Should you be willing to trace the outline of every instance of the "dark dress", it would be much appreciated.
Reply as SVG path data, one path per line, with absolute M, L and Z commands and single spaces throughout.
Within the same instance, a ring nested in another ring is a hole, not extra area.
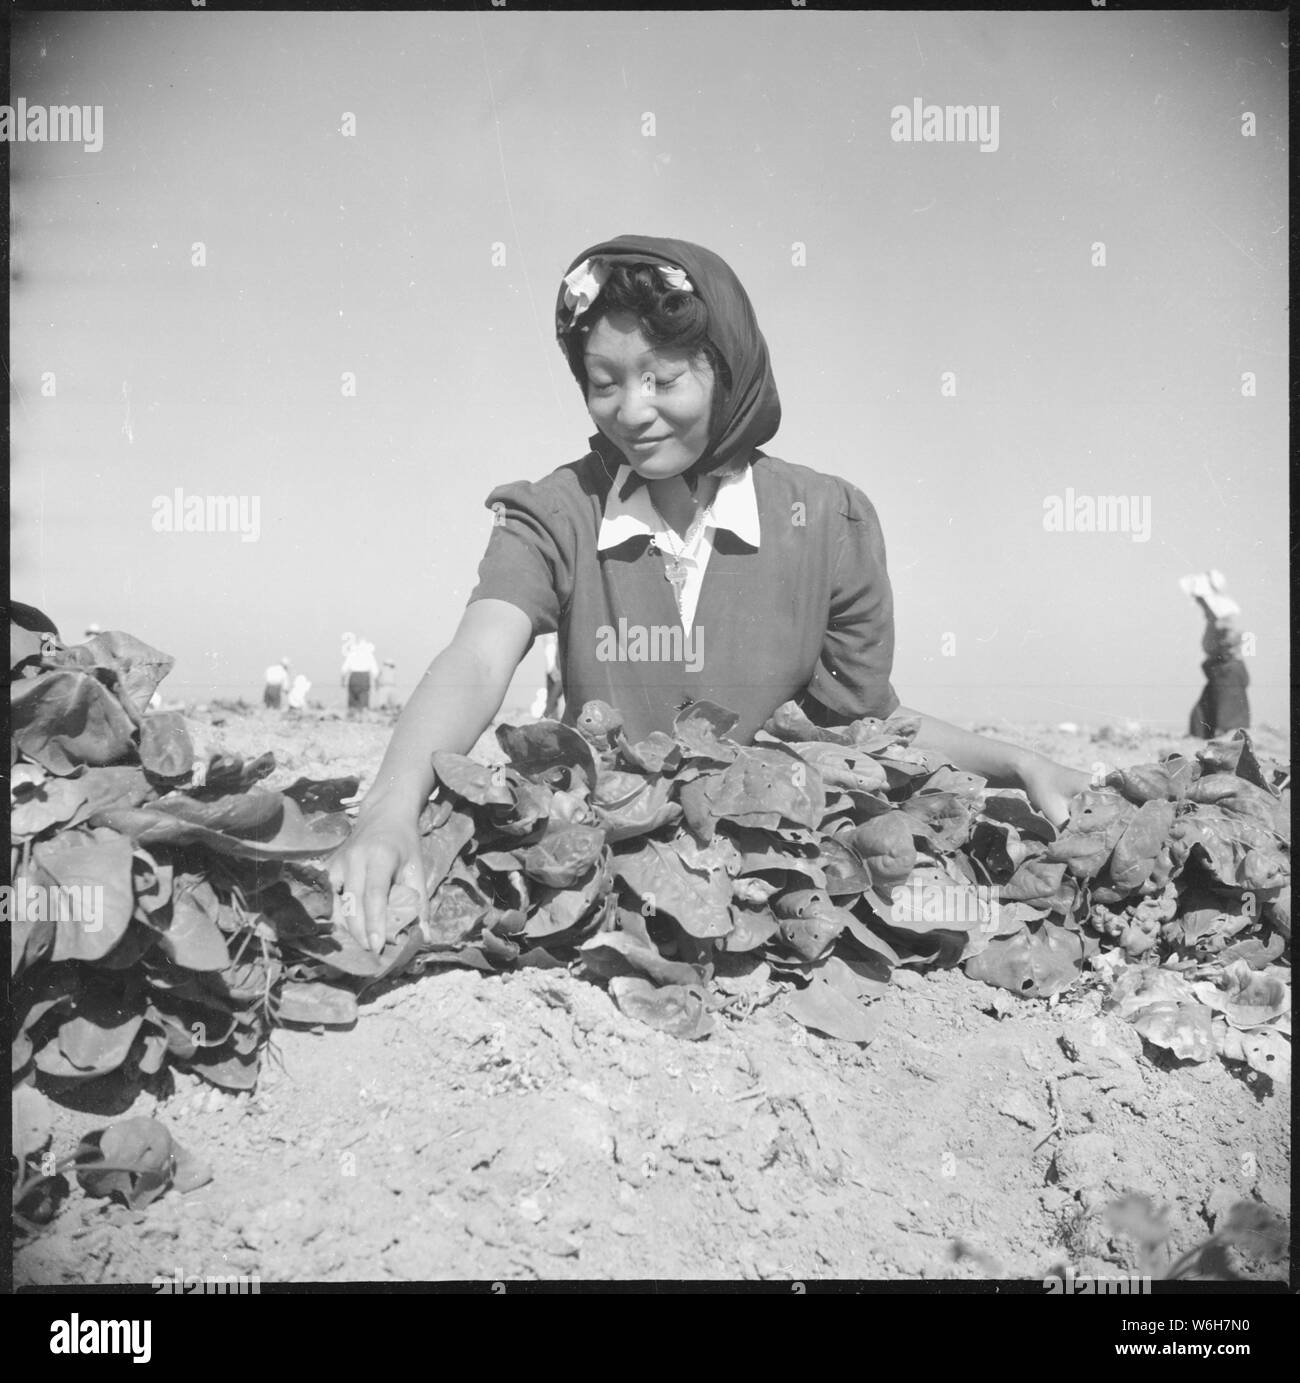
M 355 671 L 349 674 L 347 686 L 348 697 L 347 706 L 348 711 L 367 710 L 369 706 L 371 676 L 368 671 Z
M 1231 621 L 1208 620 L 1202 647 L 1208 655 L 1202 664 L 1206 685 L 1190 715 L 1189 734 L 1193 737 L 1211 739 L 1239 728 L 1250 728 L 1250 713 L 1246 690 L 1249 684 L 1247 669 L 1240 655 L 1241 639 Z
M 893 652 L 892 596 L 877 513 L 865 495 L 846 481 L 757 452 L 752 464 L 760 527 L 757 550 L 726 529 L 719 529 L 703 580 L 687 656 L 659 642 L 657 656 L 639 654 L 634 631 L 682 631 L 662 557 L 642 534 L 603 551 L 596 548 L 599 529 L 619 458 L 595 451 L 537 481 L 509 483 L 492 491 L 485 504 L 498 515 L 470 601 L 493 597 L 513 604 L 529 617 L 534 635 L 556 631 L 567 723 L 574 723 L 586 700 L 601 699 L 620 709 L 630 741 L 670 729 L 677 710 L 689 700 L 709 700 L 740 714 L 732 736 L 747 742 L 781 703 L 796 698 L 819 724 L 893 713 L 899 703 L 890 682 Z

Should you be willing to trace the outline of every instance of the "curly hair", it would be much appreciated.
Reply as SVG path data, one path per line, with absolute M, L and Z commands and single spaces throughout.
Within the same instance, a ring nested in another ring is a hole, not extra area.
M 589 311 L 563 336 L 563 346 L 571 368 L 586 394 L 589 384 L 583 356 L 587 336 L 599 321 L 613 312 L 626 312 L 634 316 L 645 339 L 654 347 L 687 352 L 695 363 L 706 359 L 712 370 L 714 379 L 710 437 L 715 436 L 731 384 L 729 369 L 708 334 L 709 318 L 707 305 L 695 293 L 669 287 L 651 263 L 632 265 L 614 265 Z

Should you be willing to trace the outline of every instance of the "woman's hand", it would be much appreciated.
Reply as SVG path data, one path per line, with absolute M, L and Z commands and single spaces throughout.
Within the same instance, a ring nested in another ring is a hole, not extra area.
M 1069 799 L 1090 787 L 1091 779 L 1087 773 L 1064 766 L 1037 754 L 1026 754 L 1019 764 L 1017 774 L 1020 785 L 1033 805 L 1058 828 L 1064 825 L 1070 814 Z
M 395 883 L 408 885 L 419 894 L 421 919 L 427 914 L 427 899 L 416 815 L 384 805 L 367 810 L 364 805 L 349 839 L 332 857 L 327 870 L 333 887 L 343 895 L 346 925 L 359 944 L 379 954 L 386 941 L 386 919 L 390 890 Z
M 1091 785 L 1089 774 L 1067 768 L 1031 751 L 963 730 L 920 712 L 901 707 L 895 714 L 920 717 L 921 726 L 913 742 L 914 748 L 937 752 L 960 769 L 982 776 L 991 787 L 1014 787 L 1025 791 L 1031 803 L 1059 828 L 1069 817 L 1069 799 Z
M 484 599 L 470 603 L 451 643 L 435 659 L 403 709 L 371 789 L 359 811 L 352 836 L 330 861 L 328 870 L 333 886 L 343 892 L 348 929 L 360 944 L 378 952 L 385 943 L 389 893 L 394 883 L 407 885 L 419 895 L 422 920 L 428 906 L 418 827 L 419 817 L 436 782 L 430 756 L 440 748 L 467 755 L 500 708 L 511 679 L 533 636 L 530 616 L 504 600 Z

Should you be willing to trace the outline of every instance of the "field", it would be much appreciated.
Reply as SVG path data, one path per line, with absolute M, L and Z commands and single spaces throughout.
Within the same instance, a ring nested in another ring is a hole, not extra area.
M 230 1095 L 178 1073 L 166 1098 L 125 1089 L 114 1104 L 60 1111 L 56 1148 L 126 1112 L 154 1115 L 213 1170 L 209 1184 L 185 1196 L 170 1192 L 141 1212 L 75 1194 L 54 1223 L 15 1253 L 17 1283 L 136 1283 L 178 1273 L 258 1276 L 263 1282 L 568 1279 L 1040 1279 L 1055 1268 L 1103 1277 L 1159 1270 L 1207 1238 L 1235 1201 L 1256 1200 L 1289 1215 L 1289 1090 L 1241 1065 L 1181 1063 L 1148 1046 L 1130 1025 L 1102 1012 L 1099 987 L 1086 981 L 1056 1001 L 1022 1000 L 951 971 L 901 971 L 879 1001 L 880 1033 L 866 1048 L 823 1039 L 773 1012 L 764 969 L 741 955 L 720 982 L 734 1000 L 720 1029 L 703 1042 L 681 1041 L 624 1017 L 603 989 L 562 969 L 529 968 L 499 977 L 450 968 L 386 987 L 348 1031 L 281 1030 L 256 1094 Z M 279 765 L 270 785 L 355 772 L 368 783 L 387 740 L 386 721 L 208 711 L 191 722 L 198 752 L 275 753 Z M 1148 762 L 1190 743 L 1128 727 L 1091 733 L 1004 726 L 997 732 L 1081 768 Z M 1170 1234 L 1152 1258 L 1106 1218 L 1106 1206 L 1134 1192 L 1167 1209 Z M 1289 1266 L 1235 1247 L 1230 1269 L 1248 1279 L 1284 1279 Z M 1262 731 L 1260 749 L 1287 758 L 1289 745 Z

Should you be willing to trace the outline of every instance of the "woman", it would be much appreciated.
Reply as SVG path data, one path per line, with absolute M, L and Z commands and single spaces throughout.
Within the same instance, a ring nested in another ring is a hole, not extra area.
M 350 926 L 360 942 L 380 950 L 388 892 L 395 879 L 423 890 L 416 819 L 435 782 L 429 757 L 437 748 L 467 753 L 498 711 L 518 663 L 537 636 L 556 630 L 568 722 L 597 697 L 619 708 L 630 740 L 669 728 L 677 709 L 689 700 L 709 699 L 741 715 L 733 735 L 747 741 L 779 704 L 793 697 L 820 724 L 901 710 L 890 681 L 893 650 L 892 598 L 879 523 L 869 499 L 842 479 L 769 457 L 759 449 L 778 430 L 780 405 L 765 343 L 740 280 L 717 255 L 689 242 L 627 235 L 592 247 L 574 260 L 557 299 L 557 335 L 597 429 L 587 456 L 538 481 L 502 485 L 488 496 L 495 524 L 470 602 L 450 645 L 435 659 L 402 715 L 351 838 L 330 863 L 333 884 L 362 903 L 350 910 Z M 922 715 L 916 743 L 997 784 L 1021 787 L 1055 822 L 1066 819 L 1068 797 L 1087 786 L 1087 775 Z
M 1189 736 L 1208 740 L 1251 725 L 1247 692 L 1249 677 L 1242 655 L 1243 639 L 1237 620 L 1240 611 L 1235 601 L 1223 594 L 1224 578 L 1216 571 L 1201 576 L 1184 579 L 1184 587 L 1193 582 L 1191 592 L 1206 619 L 1201 648 L 1207 656 L 1201 666 L 1207 682 L 1190 715 Z
M 386 658 L 381 665 L 375 683 L 374 709 L 387 710 L 396 708 L 395 692 L 396 678 L 396 667 L 394 658 Z
M 290 660 L 285 656 L 276 664 L 271 665 L 266 669 L 264 686 L 263 703 L 267 709 L 276 710 L 280 708 L 282 694 L 289 684 L 290 676 L 289 672 Z
M 379 669 L 375 657 L 373 645 L 363 638 L 352 641 L 350 636 L 345 636 L 344 647 L 344 658 L 341 671 L 342 680 L 347 692 L 347 714 L 349 719 L 369 709 L 372 680 L 378 673 Z
M 307 707 L 307 697 L 311 687 L 311 682 L 302 674 L 297 674 L 288 693 L 288 710 L 296 715 L 305 711 Z

